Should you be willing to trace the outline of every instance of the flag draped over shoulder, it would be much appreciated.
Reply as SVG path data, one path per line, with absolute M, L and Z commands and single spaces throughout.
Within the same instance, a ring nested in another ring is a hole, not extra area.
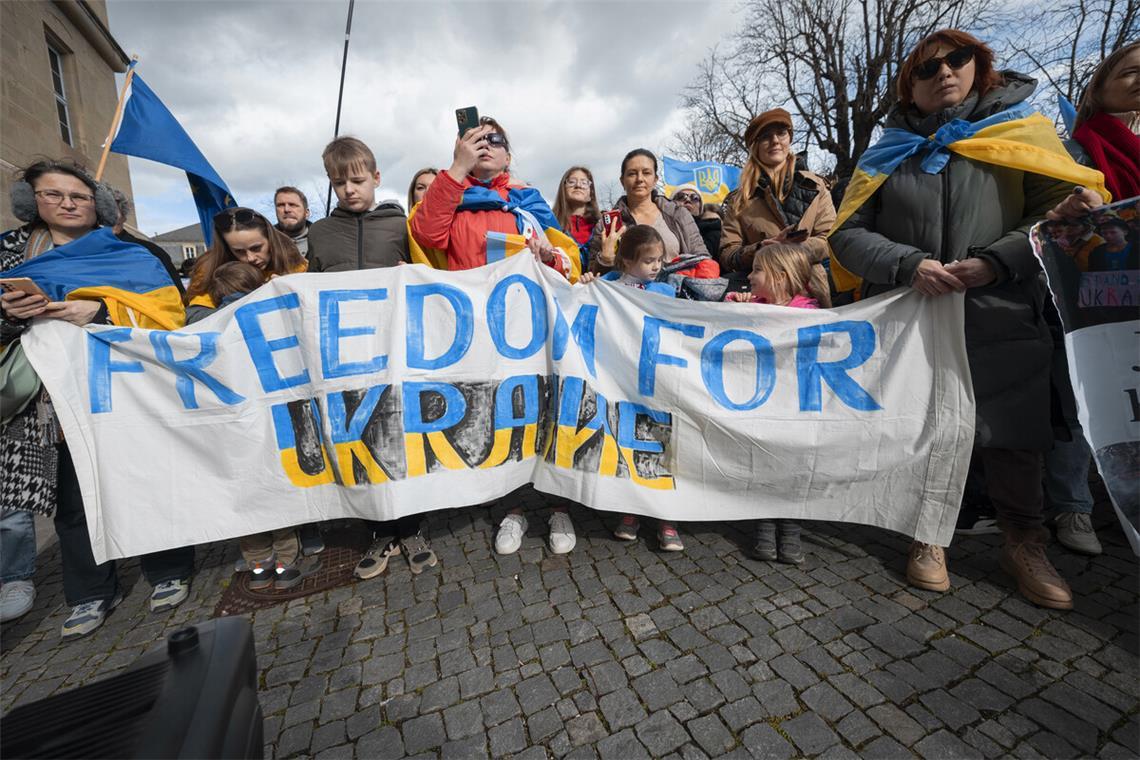
M 664 187 L 666 195 L 670 197 L 676 187 L 691 183 L 697 186 L 705 203 L 722 203 L 727 194 L 739 186 L 741 170 L 733 166 L 708 161 L 684 162 L 668 157 L 662 157 Z
M 863 152 L 841 203 L 831 233 L 835 233 L 887 180 L 892 172 L 905 160 L 916 155 L 922 155 L 921 169 L 928 174 L 938 174 L 946 167 L 952 153 L 974 160 L 1049 177 L 1087 187 L 1096 191 L 1107 201 L 1111 199 L 1101 172 L 1080 165 L 1073 161 L 1058 137 L 1050 120 L 1024 104 L 975 122 L 958 119 L 948 122 L 927 138 L 904 129 L 886 128 L 878 142 Z M 851 290 L 859 286 L 861 279 L 844 268 L 840 257 L 833 252 L 831 272 L 839 291 Z
M 236 205 L 227 186 L 203 155 L 174 116 L 136 72 L 132 76 L 120 126 L 111 146 L 113 152 L 148 159 L 185 170 L 198 211 L 200 222 L 207 246 L 212 242 L 212 220 L 215 215 L 225 209 Z
M 487 232 L 486 263 L 494 263 L 526 250 L 526 240 L 532 234 L 543 234 L 556 251 L 561 264 L 559 268 L 570 282 L 577 282 L 582 273 L 579 245 L 572 238 L 561 230 L 557 220 L 540 192 L 532 187 L 510 188 L 506 201 L 496 191 L 486 187 L 474 186 L 465 189 L 457 211 L 498 210 L 509 211 L 515 216 L 518 230 L 517 234 Z M 410 221 L 419 208 L 418 203 L 409 213 L 409 247 L 413 263 L 423 263 L 437 269 L 448 269 L 446 251 L 419 246 L 410 230 Z
M 54 248 L 6 272 L 5 277 L 29 277 L 54 301 L 77 300 L 101 300 L 106 304 L 112 323 L 122 326 L 134 326 L 151 329 L 174 330 L 184 325 L 185 315 L 179 292 L 162 263 L 143 246 L 117 239 L 110 228 L 99 228 L 74 241 Z

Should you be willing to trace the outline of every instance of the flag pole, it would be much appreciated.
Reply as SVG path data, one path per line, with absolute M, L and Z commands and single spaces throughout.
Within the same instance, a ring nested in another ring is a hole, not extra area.
M 334 139 L 339 136 L 339 130 L 342 107 L 344 84 L 354 5 L 355 0 L 349 0 L 349 4 L 347 17 L 341 70 L 334 133 Z M 328 185 L 325 208 L 326 215 L 330 214 L 331 204 L 332 187 L 330 181 Z
M 121 91 L 108 135 L 104 144 L 101 156 L 95 176 L 95 181 L 100 181 L 110 151 L 110 147 L 121 118 L 126 95 L 135 71 L 135 66 L 138 60 L 138 56 L 134 54 Z

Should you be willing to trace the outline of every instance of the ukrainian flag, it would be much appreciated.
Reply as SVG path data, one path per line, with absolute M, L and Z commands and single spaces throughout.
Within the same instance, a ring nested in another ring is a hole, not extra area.
M 556 251 L 560 270 L 570 282 L 577 282 L 582 273 L 580 250 L 576 241 L 561 230 L 556 218 L 539 191 L 532 187 L 510 188 L 506 200 L 489 188 L 477 186 L 465 189 L 457 212 L 477 210 L 507 210 L 516 216 L 518 234 L 487 232 L 486 263 L 493 263 L 526 250 L 526 239 L 533 234 L 543 234 Z M 420 204 L 416 204 L 408 215 L 410 256 L 413 263 L 423 263 L 437 269 L 448 270 L 446 251 L 419 246 L 411 232 L 410 223 Z
M 671 197 L 675 187 L 691 183 L 697 186 L 705 203 L 722 203 L 727 194 L 739 186 L 741 169 L 731 166 L 708 161 L 684 162 L 668 157 L 662 157 L 664 187 L 666 195 Z
M 1023 104 L 976 122 L 956 119 L 944 125 L 928 139 L 898 127 L 885 129 L 880 140 L 862 155 L 843 198 L 830 234 L 834 234 L 887 180 L 892 172 L 905 160 L 916 155 L 922 155 L 921 170 L 929 174 L 938 174 L 944 169 L 953 153 L 969 159 L 1045 176 L 1095 190 L 1107 201 L 1112 200 L 1100 172 L 1074 162 L 1058 137 L 1052 121 Z M 858 288 L 862 279 L 844 268 L 839 254 L 833 250 L 831 271 L 837 289 L 841 292 Z
M 168 272 L 156 256 L 140 245 L 119 240 L 108 227 L 97 229 L 74 241 L 54 248 L 6 272 L 5 277 L 29 277 L 54 301 L 79 300 L 102 300 L 107 307 L 111 321 L 119 326 L 172 330 L 182 327 L 186 321 L 180 295 Z

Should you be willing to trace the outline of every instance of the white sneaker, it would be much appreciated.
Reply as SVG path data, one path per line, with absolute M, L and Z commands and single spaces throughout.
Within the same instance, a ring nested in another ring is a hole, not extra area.
M 513 554 L 519 549 L 528 524 L 525 516 L 511 513 L 505 516 L 501 522 L 495 541 L 495 551 L 499 554 Z
M 549 519 L 549 543 L 551 550 L 554 554 L 567 554 L 576 546 L 576 536 L 573 524 L 568 513 L 557 511 L 552 513 Z
M 33 582 L 28 580 L 18 580 L 5 583 L 0 587 L 0 622 L 7 622 L 16 620 L 31 610 L 34 604 L 35 596 L 35 590 Z

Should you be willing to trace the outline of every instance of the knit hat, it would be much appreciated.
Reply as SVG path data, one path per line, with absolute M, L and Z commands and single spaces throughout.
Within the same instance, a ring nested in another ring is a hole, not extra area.
M 683 191 L 691 191 L 696 194 L 701 201 L 701 206 L 703 206 L 703 195 L 697 186 L 692 183 L 686 183 L 681 185 L 674 187 L 669 197 L 670 200 L 675 200 L 676 196 Z
M 772 124 L 783 124 L 790 130 L 794 129 L 790 113 L 783 108 L 776 108 L 761 113 L 752 119 L 745 132 L 745 143 L 750 146 L 757 140 L 761 132 L 768 126 Z

